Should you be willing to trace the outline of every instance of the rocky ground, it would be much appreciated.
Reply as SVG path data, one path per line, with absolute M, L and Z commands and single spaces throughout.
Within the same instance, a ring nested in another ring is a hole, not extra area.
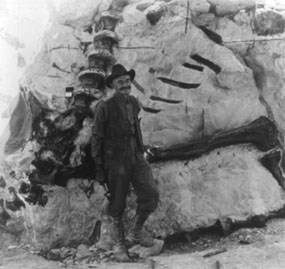
M 38 253 L 28 246 L 17 247 L 11 246 L 5 251 L 0 252 L 0 269 L 51 269 L 67 268 L 78 269 L 92 268 L 123 269 L 143 268 L 168 269 L 177 269 L 190 268 L 194 269 L 213 268 L 240 268 L 261 269 L 259 268 L 273 269 L 284 268 L 285 264 L 285 218 L 270 220 L 264 228 L 251 228 L 241 229 L 226 237 L 220 237 L 216 235 L 205 235 L 194 241 L 189 238 L 189 242 L 178 242 L 166 245 L 163 251 L 160 255 L 148 258 L 144 260 L 138 258 L 135 263 L 115 263 L 112 259 L 112 252 L 104 253 L 93 247 L 89 247 L 82 245 L 76 249 L 68 248 L 63 248 L 58 252 L 54 251 L 54 256 L 50 253 Z M 51 259 L 60 259 L 57 261 L 47 260 L 46 258 Z

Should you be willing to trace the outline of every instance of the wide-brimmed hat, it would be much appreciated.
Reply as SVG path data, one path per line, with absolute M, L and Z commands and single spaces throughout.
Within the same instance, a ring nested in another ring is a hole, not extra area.
M 131 80 L 133 80 L 135 76 L 135 70 L 132 69 L 128 71 L 126 69 L 123 65 L 119 64 L 117 64 L 112 67 L 112 71 L 111 75 L 108 76 L 106 80 L 106 84 L 109 86 L 111 86 L 111 84 L 113 81 L 115 79 L 121 76 L 128 75 L 130 76 Z

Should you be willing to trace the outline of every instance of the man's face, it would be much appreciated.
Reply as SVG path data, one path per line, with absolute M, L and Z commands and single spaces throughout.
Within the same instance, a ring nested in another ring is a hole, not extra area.
M 129 75 L 125 75 L 114 79 L 113 82 L 113 87 L 117 93 L 124 94 L 122 95 L 128 96 L 130 94 L 131 88 L 131 79 Z

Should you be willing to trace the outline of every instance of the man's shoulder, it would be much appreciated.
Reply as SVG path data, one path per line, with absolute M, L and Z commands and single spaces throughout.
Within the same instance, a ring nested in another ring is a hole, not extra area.
M 139 100 L 134 96 L 131 96 L 130 94 L 130 99 L 133 104 L 140 110 L 140 106 L 141 108 Z
M 137 98 L 135 96 L 131 95 L 129 95 L 129 98 L 132 100 L 137 102 Z
M 100 110 L 104 110 L 107 106 L 106 101 L 102 99 L 98 101 L 94 108 L 94 111 L 97 112 Z

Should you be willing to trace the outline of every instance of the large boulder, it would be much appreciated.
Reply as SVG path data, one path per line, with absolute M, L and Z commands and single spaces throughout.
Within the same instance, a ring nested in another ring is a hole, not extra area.
M 251 146 L 246 145 L 242 146 L 232 146 L 215 150 L 208 154 L 198 159 L 192 161 L 170 162 L 157 164 L 153 166 L 154 175 L 157 181 L 160 192 L 160 201 L 158 209 L 150 218 L 148 230 L 156 235 L 166 236 L 174 233 L 193 230 L 200 227 L 205 227 L 213 225 L 218 220 L 222 220 L 226 218 L 230 218 L 234 221 L 244 221 L 255 215 L 266 215 L 271 211 L 276 211 L 284 205 L 285 197 L 283 191 L 271 174 L 260 164 L 258 160 L 259 152 Z

